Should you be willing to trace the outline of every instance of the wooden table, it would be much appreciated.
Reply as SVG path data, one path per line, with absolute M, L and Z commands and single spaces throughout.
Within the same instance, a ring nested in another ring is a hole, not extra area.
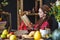
M 16 36 L 17 36 L 23 35 L 29 33 L 25 30 L 22 30 L 14 32 Z M 18 40 L 35 40 L 32 38 L 23 38 L 22 36 L 22 39 L 20 39 L 17 37 L 17 39 Z M 1 39 L 4 40 L 10 40 L 8 39 Z
M 0 40 L 10 40 L 8 39 L 4 39 L 0 38 Z M 16 40 L 22 40 L 24 39 L 19 39 L 19 38 Z
M 25 38 L 23 39 L 16 39 L 19 40 L 35 40 L 32 38 Z M 8 39 L 1 39 L 4 40 L 10 40 Z

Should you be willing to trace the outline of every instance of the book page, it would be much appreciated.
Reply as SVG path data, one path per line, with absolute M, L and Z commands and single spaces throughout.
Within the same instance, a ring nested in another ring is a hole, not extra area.
M 26 15 L 22 15 L 24 16 L 21 16 L 21 18 L 27 27 L 28 25 L 29 27 L 30 22 L 31 23 L 27 16 Z

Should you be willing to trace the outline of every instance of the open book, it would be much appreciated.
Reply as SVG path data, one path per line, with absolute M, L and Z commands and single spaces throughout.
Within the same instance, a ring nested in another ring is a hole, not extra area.
M 22 15 L 24 16 L 21 16 L 21 18 L 27 27 L 28 25 L 29 27 L 30 22 L 31 23 L 27 16 L 26 15 Z

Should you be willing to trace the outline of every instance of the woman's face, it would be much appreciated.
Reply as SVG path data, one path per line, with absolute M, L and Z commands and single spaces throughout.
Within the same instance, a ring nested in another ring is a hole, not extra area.
M 39 12 L 40 13 L 38 13 L 40 18 L 44 18 L 42 17 L 46 16 L 40 7 Z

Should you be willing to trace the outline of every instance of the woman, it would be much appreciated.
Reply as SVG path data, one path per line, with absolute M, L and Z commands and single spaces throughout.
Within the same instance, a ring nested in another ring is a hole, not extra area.
M 50 9 L 47 5 L 43 5 L 39 10 L 39 13 L 38 14 L 40 18 L 40 19 L 32 28 L 32 24 L 28 25 L 30 26 L 30 29 L 35 29 L 33 30 L 39 29 L 43 29 L 44 31 L 45 28 L 49 28 L 49 24 L 48 21 L 49 17 L 48 13 L 50 10 Z M 22 29 L 26 28 L 25 29 L 25 30 L 29 30 L 28 29 L 24 23 L 25 22 L 21 22 L 21 24 L 19 28 L 19 30 Z M 22 24 L 23 24 L 23 25 L 22 26 Z
M 50 9 L 47 5 L 43 5 L 40 9 L 39 7 L 39 13 L 38 14 L 40 18 L 36 24 L 34 26 L 34 30 L 39 30 L 41 33 L 42 37 L 46 37 L 44 36 L 47 35 L 49 32 L 50 34 L 50 26 L 48 21 L 49 19 L 49 13 L 47 13 L 51 10 Z
M 50 9 L 47 5 L 43 5 L 40 9 L 39 7 L 39 13 L 38 14 L 40 18 L 40 19 L 34 26 L 35 30 L 36 28 L 39 29 L 45 30 L 45 28 L 49 28 L 49 24 L 48 21 L 49 17 L 48 13 L 50 10 Z

